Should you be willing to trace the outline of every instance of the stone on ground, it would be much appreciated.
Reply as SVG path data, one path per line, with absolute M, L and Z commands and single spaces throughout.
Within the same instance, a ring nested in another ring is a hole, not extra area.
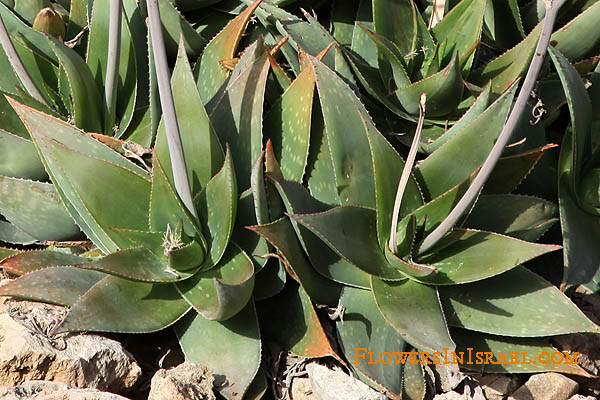
M 215 396 L 213 392 L 214 377 L 211 372 L 201 365 L 186 362 L 168 370 L 162 369 L 156 372 L 151 382 L 151 388 L 148 400 L 215 400 Z
M 572 396 L 577 393 L 579 386 L 577 382 L 563 375 L 552 372 L 547 373 L 537 374 L 531 376 L 528 381 L 509 397 L 509 400 L 567 400 Z
M 316 400 L 337 400 L 341 399 L 350 400 L 386 400 L 386 396 L 374 390 L 362 382 L 346 374 L 340 370 L 331 370 L 324 366 L 315 363 L 307 364 L 306 369 L 308 373 L 312 391 Z
M 68 385 L 59 382 L 37 381 L 26 381 L 19 385 L 10 387 L 4 386 L 0 387 L 0 400 L 127 400 L 127 398 L 108 392 L 104 392 L 94 389 L 85 389 L 73 388 Z

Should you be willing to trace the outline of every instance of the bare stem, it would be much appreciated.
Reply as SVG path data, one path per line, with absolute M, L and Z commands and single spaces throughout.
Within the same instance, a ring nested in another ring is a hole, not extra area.
M 533 89 L 543 62 L 550 40 L 558 11 L 566 0 L 547 0 L 546 4 L 547 10 L 541 34 L 536 47 L 534 55 L 523 84 L 511 113 L 497 140 L 477 175 L 463 196 L 446 218 L 423 241 L 419 247 L 418 254 L 422 254 L 429 250 L 445 235 L 452 229 L 468 208 L 472 205 L 496 164 L 513 133 L 519 120 L 524 112 L 530 94 Z
M 106 74 L 105 87 L 106 125 L 105 130 L 109 132 L 112 130 L 116 117 L 116 109 L 117 93 L 119 73 L 122 20 L 122 0 L 112 0 L 110 4 L 109 34 L 108 45 L 107 67 Z
M 391 227 L 390 238 L 388 245 L 390 249 L 395 254 L 397 250 L 397 228 L 400 209 L 403 196 L 412 170 L 415 162 L 417 150 L 419 146 L 425 115 L 426 107 L 426 93 L 421 93 L 419 101 L 419 117 L 416 129 L 411 146 L 398 186 L 393 210 Z
M 13 44 L 2 18 L 0 16 L 0 42 L 4 50 L 13 69 L 22 83 L 27 92 L 36 100 L 45 105 L 48 106 L 48 104 L 37 86 L 29 74 L 24 65 Z
M 183 148 L 172 94 L 162 27 L 158 5 L 158 0 L 147 0 L 147 9 L 148 13 L 155 67 L 159 91 L 159 95 L 161 104 L 172 168 L 174 178 L 175 188 L 181 200 L 191 214 L 197 216 L 193 203 Z

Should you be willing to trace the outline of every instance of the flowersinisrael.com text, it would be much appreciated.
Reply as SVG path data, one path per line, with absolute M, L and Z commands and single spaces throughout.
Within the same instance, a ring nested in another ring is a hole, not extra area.
M 370 351 L 366 348 L 358 347 L 360 348 L 354 348 L 356 357 L 353 363 L 358 364 L 364 363 L 371 364 L 459 364 L 467 365 L 480 364 L 540 364 L 544 365 L 551 364 L 578 364 L 578 352 L 569 353 L 556 351 L 554 352 L 542 352 L 536 355 L 525 352 L 511 352 L 494 354 L 494 352 L 476 351 L 472 348 L 467 348 L 466 351 L 454 352 L 447 348 L 442 352 L 437 351 L 432 353 L 416 351 L 410 352 L 385 352 L 377 353 Z

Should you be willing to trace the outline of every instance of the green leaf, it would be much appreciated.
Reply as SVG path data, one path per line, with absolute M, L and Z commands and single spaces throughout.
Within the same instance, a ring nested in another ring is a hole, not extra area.
M 562 373 L 584 376 L 591 376 L 584 369 L 574 363 L 563 362 L 557 363 L 551 362 L 551 355 L 558 350 L 549 344 L 549 340 L 540 338 L 505 337 L 479 333 L 463 329 L 456 328 L 451 330 L 457 344 L 458 362 L 462 368 L 480 373 L 484 371 L 488 373 L 535 373 L 552 371 Z M 488 362 L 485 361 L 488 352 L 492 353 Z M 452 356 L 448 354 L 448 362 L 452 362 Z M 516 362 L 510 361 L 513 354 Z M 459 360 L 462 355 L 462 361 Z
M 170 0 L 158 0 L 159 10 L 165 38 L 165 43 L 168 54 L 173 57 L 177 54 L 178 43 L 181 36 L 183 35 L 186 51 L 190 56 L 198 56 L 204 48 L 207 40 L 200 36 L 193 27 L 175 7 Z M 146 9 L 145 4 L 143 9 Z
M 190 313 L 175 326 L 179 341 L 187 361 L 203 365 L 211 369 L 216 376 L 220 376 L 222 382 L 217 390 L 228 400 L 241 400 L 244 394 L 250 385 L 259 368 L 261 356 L 261 349 L 260 334 L 254 305 L 251 300 L 246 307 L 232 318 L 226 321 L 210 321 L 195 313 Z
M 88 66 L 84 61 L 76 52 L 52 37 L 49 37 L 52 47 L 58 58 L 61 68 L 64 72 L 68 81 L 69 93 L 73 106 L 73 117 L 76 126 L 88 132 L 103 132 L 103 126 L 102 121 L 103 113 L 102 98 L 92 74 Z
M 14 11 L 30 24 L 33 25 L 35 18 L 39 11 L 46 7 L 51 7 L 51 4 L 49 0 L 14 0 Z
M 259 307 L 259 320 L 266 336 L 272 338 L 286 349 L 299 356 L 307 358 L 317 358 L 335 355 L 314 307 L 309 296 L 301 286 L 290 284 L 276 297 L 271 301 Z
M 81 32 L 87 24 L 88 20 L 88 11 L 87 13 L 88 1 L 86 0 L 70 0 L 69 21 L 67 28 L 67 35 L 66 40 L 70 40 L 74 38 L 77 34 Z
M 209 251 L 204 262 L 204 266 L 211 267 L 217 264 L 225 252 L 232 234 L 236 217 L 238 195 L 236 181 L 231 154 L 228 150 L 222 168 L 205 187 L 194 200 L 198 212 L 203 225 Z
M 475 54 L 474 50 L 480 42 L 487 0 L 462 0 L 447 13 L 439 23 L 432 28 L 433 35 L 440 45 L 439 55 L 442 65 L 446 65 L 457 50 L 461 61 L 463 75 L 467 75 L 471 68 Z M 464 57 L 469 57 L 465 60 L 464 61 Z
M 523 39 L 525 34 L 520 14 L 518 0 L 509 0 L 507 1 L 490 1 L 486 2 L 486 10 L 484 18 L 484 29 L 492 39 L 504 47 L 511 47 Z
M 351 47 L 351 50 L 355 53 L 370 66 L 375 68 L 378 64 L 377 48 L 373 46 L 365 31 L 359 26 L 362 25 L 370 30 L 374 30 L 372 7 L 372 0 L 359 0 L 359 6 L 356 15 Z
M 29 140 L 0 129 L 0 152 L 3 156 L 0 162 L 0 175 L 18 178 L 36 180 L 44 180 L 48 177 L 33 143 Z
M 172 89 L 180 134 L 193 196 L 197 195 L 220 169 L 224 161 L 224 153 L 197 90 L 191 68 L 182 43 L 180 42 L 179 52 L 171 80 Z M 157 134 L 155 150 L 172 185 L 174 184 L 173 174 L 171 168 L 171 162 L 164 123 L 161 119 Z
M 424 400 L 427 391 L 427 387 L 423 368 L 420 363 L 415 363 L 409 362 L 404 365 L 403 373 L 403 377 L 402 398 L 409 400 Z
M 43 161 L 69 213 L 90 239 L 106 253 L 130 246 L 130 242 L 117 231 L 110 229 L 118 227 L 143 230 L 147 229 L 150 192 L 150 182 L 145 172 L 123 157 L 66 123 L 12 101 L 11 102 L 27 126 L 36 145 L 43 157 Z
M 180 221 L 183 221 L 183 228 L 187 236 L 193 237 L 202 235 L 198 220 L 192 216 L 190 212 L 181 201 L 176 191 L 169 180 L 155 152 L 153 156 L 153 165 L 152 184 L 150 196 L 150 203 L 148 219 L 150 231 L 167 231 L 167 225 L 174 229 Z
M 285 179 L 301 182 L 305 171 L 309 151 L 313 100 L 315 88 L 315 79 L 313 69 L 305 68 L 273 106 L 265 117 L 264 128 L 272 142 L 276 157 L 280 161 L 281 170 Z
M 367 274 L 340 256 L 331 249 L 317 236 L 308 229 L 291 219 L 292 224 L 305 252 L 314 268 L 322 275 L 334 281 L 347 285 L 359 287 L 366 289 L 370 287 L 369 278 Z M 321 212 L 330 208 L 329 206 L 313 198 L 300 183 L 290 181 L 276 180 L 272 180 L 285 205 L 287 213 L 292 214 L 299 214 Z
M 419 12 L 412 0 L 403 2 L 399 2 L 391 0 L 373 0 L 372 7 L 374 29 L 376 33 L 385 37 L 395 44 L 402 55 L 406 55 L 417 47 L 418 34 L 417 29 L 417 15 Z
M 457 132 L 443 145 L 417 166 L 415 175 L 421 179 L 421 187 L 430 198 L 436 197 L 465 180 L 483 164 L 501 131 L 508 115 L 516 89 L 516 85 L 488 107 L 485 112 Z
M 35 243 L 36 239 L 27 234 L 12 224 L 6 221 L 0 221 L 0 241 L 8 243 L 25 245 Z
M 284 264 L 280 260 L 275 257 L 271 257 L 267 261 L 265 265 L 255 276 L 255 283 L 254 287 L 253 298 L 257 301 L 268 299 L 276 295 L 282 291 L 287 281 L 287 273 Z
M 386 389 L 399 396 L 402 389 L 402 364 L 394 361 L 387 363 L 377 362 L 384 351 L 390 353 L 390 357 L 396 352 L 401 352 L 405 350 L 406 345 L 403 339 L 393 327 L 389 325 L 380 312 L 371 291 L 353 288 L 345 286 L 339 303 L 345 307 L 344 322 L 337 322 L 337 331 L 342 353 L 346 354 L 353 368 L 367 377 L 369 381 L 381 389 Z M 373 359 L 371 364 L 369 351 L 373 353 Z M 383 357 L 387 361 L 388 357 Z
M 230 243 L 220 262 L 213 268 L 208 271 L 200 271 L 191 278 L 176 284 L 178 290 L 194 309 L 206 319 L 223 321 L 233 317 L 245 307 L 251 297 L 254 286 L 254 267 L 251 260 L 237 245 Z
M 20 253 L 20 251 L 3 247 L 0 247 L 0 261 L 2 261 L 3 262 L 6 258 Z
M 136 247 L 118 251 L 97 260 L 77 264 L 76 267 L 99 271 L 133 281 L 162 283 L 174 282 L 189 278 L 193 274 L 189 272 L 175 271 L 169 268 L 169 265 L 165 257 L 158 257 L 149 250 L 143 247 Z
M 256 266 L 256 272 L 260 271 L 267 261 L 266 255 L 271 251 L 267 242 L 264 238 L 247 229 L 246 226 L 255 225 L 258 223 L 256 219 L 253 195 L 249 189 L 241 194 L 237 202 L 237 209 L 234 230 L 231 239 L 237 243 L 253 260 Z
M 127 18 L 122 18 L 120 52 L 118 71 L 119 81 L 117 92 L 116 126 L 104 126 L 105 132 L 119 137 L 128 126 L 132 118 L 136 101 L 137 85 L 137 67 L 134 43 Z M 88 47 L 86 61 L 94 77 L 100 93 L 104 93 L 108 53 L 108 43 L 110 0 L 94 0 L 89 28 Z
M 389 143 L 361 114 L 369 142 L 373 166 L 376 196 L 377 230 L 379 245 L 382 250 L 388 247 L 393 212 L 398 186 L 402 172 L 405 167 L 405 163 Z M 420 189 L 414 178 L 411 174 L 403 195 L 399 216 L 403 217 L 422 205 L 423 201 Z
M 310 64 L 314 71 L 324 120 L 328 146 L 331 157 L 336 186 L 340 204 L 373 207 L 375 203 L 375 192 L 373 170 L 368 139 L 364 127 L 363 118 L 369 126 L 373 125 L 369 118 L 366 110 L 354 93 L 344 81 L 317 59 L 309 56 Z
M 600 327 L 591 321 L 558 289 L 534 273 L 523 267 L 518 267 L 499 276 L 484 281 L 465 285 L 440 288 L 443 305 L 449 318 L 448 324 L 486 333 L 515 337 L 534 337 L 549 336 L 580 332 L 600 333 Z
M 79 236 L 80 231 L 65 208 L 55 188 L 52 184 L 38 182 L 0 176 L 0 213 L 19 229 L 36 239 L 42 241 L 46 240 L 57 241 L 69 239 Z
M 596 2 L 578 15 L 572 20 L 553 33 L 551 37 L 551 42 L 557 42 L 552 46 L 570 60 L 577 61 L 584 58 L 597 55 L 600 48 L 600 32 L 597 28 L 597 24 L 600 17 L 600 4 Z
M 437 285 L 445 285 L 458 284 L 477 281 L 497 275 L 509 270 L 529 260 L 549 252 L 559 250 L 560 246 L 552 245 L 536 244 L 494 233 L 465 229 L 455 229 L 439 242 L 430 254 L 417 259 L 417 262 L 424 263 L 435 266 L 438 270 L 437 274 L 416 279 L 426 283 Z
M 190 308 L 189 304 L 180 296 L 173 284 L 156 284 L 132 281 L 113 276 L 107 276 L 97 283 L 77 300 L 72 306 L 63 324 L 57 329 L 57 333 L 76 331 L 116 332 L 125 333 L 144 333 L 157 331 L 171 325 L 183 316 Z
M 212 100 L 229 76 L 229 71 L 219 63 L 223 60 L 232 59 L 247 25 L 254 12 L 260 3 L 260 1 L 256 1 L 233 19 L 210 41 L 204 50 L 201 58 L 199 62 L 198 75 L 197 79 L 200 96 L 205 105 Z
M 516 189 L 520 184 L 530 173 L 547 150 L 558 146 L 553 144 L 547 144 L 518 154 L 501 157 L 487 180 L 484 189 L 484 193 L 495 194 L 509 193 Z
M 378 307 L 386 320 L 406 341 L 420 350 L 428 352 L 441 351 L 445 348 L 454 349 L 455 345 L 450 337 L 441 305 L 437 289 L 411 280 L 407 280 L 399 282 L 388 282 L 372 277 L 371 282 L 372 290 Z
M 394 280 L 403 280 L 406 276 L 390 265 L 378 244 L 376 225 L 376 213 L 371 209 L 349 206 L 344 207 L 337 207 L 325 212 L 314 214 L 295 214 L 290 217 L 313 232 L 333 250 L 357 267 L 371 275 L 385 279 Z
M 334 0 L 332 7 L 331 26 L 331 32 L 336 41 L 342 45 L 350 47 L 352 43 L 352 39 L 354 28 L 354 22 L 358 8 L 359 0 Z
M 513 84 L 515 80 L 525 75 L 533 56 L 538 39 L 541 32 L 542 25 L 540 22 L 529 34 L 526 38 L 517 45 L 500 56 L 490 62 L 480 69 L 473 72 L 470 77 L 470 81 L 481 86 L 486 85 L 491 79 L 492 89 L 495 93 L 503 93 Z
M 47 267 L 62 266 L 71 266 L 88 261 L 86 258 L 66 253 L 45 250 L 36 251 L 14 252 L 15 253 L 5 255 L 0 263 L 0 267 L 12 274 L 20 276 L 35 271 L 43 269 Z
M 504 234 L 527 241 L 535 241 L 558 220 L 558 208 L 552 203 L 539 198 L 527 196 L 507 194 L 508 195 L 484 195 L 480 197 L 463 225 L 470 228 L 495 232 Z
M 577 186 L 581 178 L 583 164 L 590 155 L 592 146 L 590 132 L 592 120 L 592 107 L 590 98 L 587 92 L 583 81 L 578 73 L 565 57 L 556 50 L 549 46 L 548 51 L 556 68 L 561 81 L 567 98 L 571 119 L 571 124 L 570 128 L 572 133 L 567 137 L 570 141 L 569 145 L 570 154 L 562 150 L 559 165 L 559 175 L 567 173 L 570 179 L 570 185 L 577 200 L 578 196 Z
M 277 250 L 288 269 L 291 273 L 292 277 L 300 283 L 313 301 L 322 304 L 333 305 L 337 304 L 338 299 L 341 288 L 338 284 L 317 273 L 307 259 L 300 244 L 297 239 L 293 228 L 290 221 L 286 218 L 282 218 L 269 224 L 247 227 L 251 230 L 267 239 Z
M 225 88 L 218 94 L 207 108 L 214 127 L 222 143 L 229 143 L 235 167 L 239 193 L 250 187 L 250 178 L 252 167 L 262 151 L 262 118 L 265 88 L 270 64 L 266 52 L 260 50 L 256 59 L 242 70 L 240 63 L 232 73 L 232 77 Z M 254 44 L 258 49 L 262 48 L 263 44 Z M 251 52 L 252 48 L 246 51 Z
M 70 266 L 57 266 L 44 268 L 28 273 L 13 281 L 0 287 L 0 295 L 55 304 L 70 307 L 93 286 L 106 275 L 100 272 L 83 270 Z
M 399 102 L 406 112 L 412 115 L 418 115 L 419 111 L 419 98 L 421 93 L 426 93 L 427 97 L 427 107 L 426 114 L 429 118 L 436 117 L 442 117 L 456 110 L 462 98 L 464 87 L 459 60 L 458 53 L 454 53 L 454 55 L 445 69 L 422 80 L 409 85 L 399 88 L 394 92 Z

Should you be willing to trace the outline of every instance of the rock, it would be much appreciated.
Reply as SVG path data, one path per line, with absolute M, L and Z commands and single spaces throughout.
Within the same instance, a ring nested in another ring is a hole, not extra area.
M 579 386 L 577 382 L 558 373 L 551 372 L 547 373 L 537 374 L 531 376 L 528 381 L 509 397 L 509 400 L 567 400 L 572 396 L 577 393 Z
M 26 381 L 18 386 L 8 387 L 4 386 L 0 388 L 0 400 L 94 400 L 127 400 L 126 398 L 109 392 L 104 392 L 94 389 L 83 389 L 73 388 L 68 385 L 59 382 L 37 381 Z
M 470 396 L 461 394 L 453 391 L 452 391 L 436 395 L 433 400 L 471 400 Z
M 453 390 L 462 382 L 466 375 L 460 372 L 459 368 L 457 364 L 447 363 L 439 363 L 437 364 L 432 364 L 432 369 L 435 377 L 436 387 L 437 391 L 444 392 L 449 392 Z
M 487 400 L 503 400 L 508 395 L 514 392 L 519 386 L 519 380 L 517 377 L 503 374 L 488 374 L 477 379 L 484 392 Z
M 315 363 L 311 363 L 306 366 L 315 400 L 337 400 L 341 399 L 348 400 L 386 400 L 386 396 L 374 390 L 362 382 L 346 374 L 340 370 L 331 370 L 324 366 Z
M 186 362 L 168 370 L 162 369 L 156 372 L 151 381 L 151 388 L 148 400 L 215 400 L 215 396 L 213 390 L 213 386 L 215 378 L 207 368 L 197 364 Z
M 554 338 L 554 340 L 559 349 L 563 351 L 567 351 L 571 354 L 578 352 L 579 354 L 577 358 L 579 366 L 580 366 L 592 374 L 597 376 L 600 372 L 600 335 L 588 334 L 571 334 L 567 335 L 562 335 Z
M 310 380 L 309 378 L 299 377 L 293 379 L 291 389 L 291 400 L 315 400 L 315 397 L 312 391 Z
M 50 332 L 65 315 L 67 308 L 51 305 L 10 299 L 5 301 L 0 310 L 0 386 L 16 386 L 28 380 L 40 380 L 62 382 L 76 388 L 91 388 L 118 393 L 123 393 L 132 387 L 141 375 L 141 369 L 130 354 L 124 350 L 119 342 L 98 335 L 86 334 L 70 334 L 53 337 Z
M 593 396 L 586 396 L 579 394 L 577 394 L 569 398 L 569 400 L 597 400 L 597 398 Z

